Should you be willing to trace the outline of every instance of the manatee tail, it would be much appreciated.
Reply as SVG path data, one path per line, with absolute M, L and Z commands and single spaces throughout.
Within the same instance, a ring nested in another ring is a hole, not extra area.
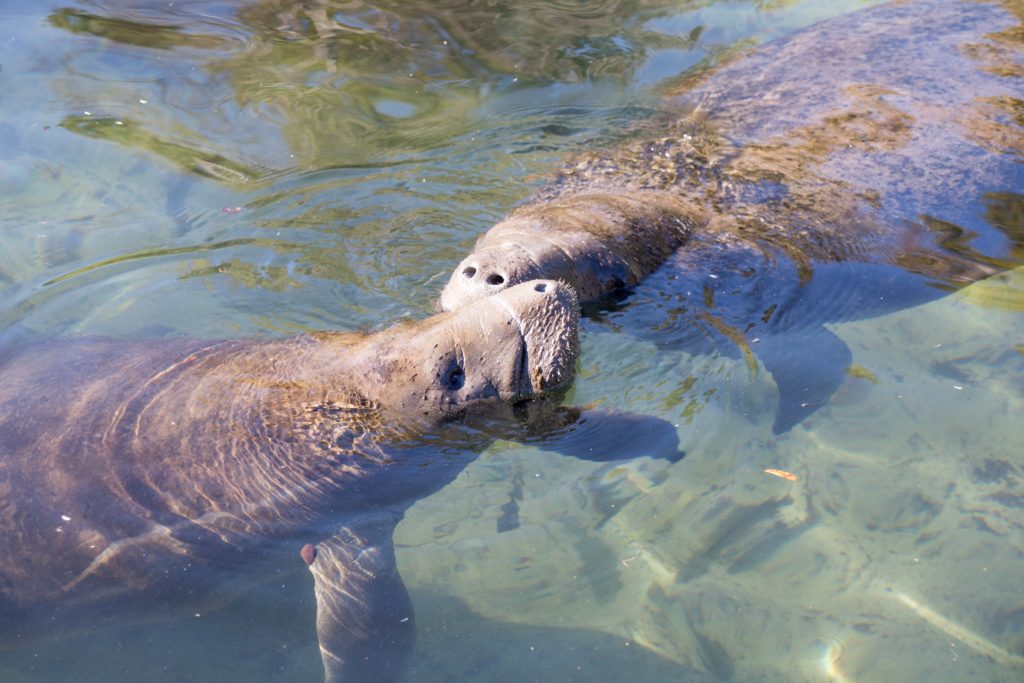
M 327 683 L 383 683 L 403 678 L 407 660 L 416 639 L 411 600 L 397 570 L 392 535 L 400 516 L 383 513 L 369 516 L 339 530 L 330 538 L 314 546 L 304 546 L 300 554 L 314 575 L 317 612 L 317 632 Z
M 779 393 L 779 401 L 773 428 L 775 435 L 787 432 L 827 402 L 842 383 L 852 362 L 851 351 L 844 342 L 823 326 L 819 326 L 771 336 L 751 345 L 752 350 L 775 380 Z

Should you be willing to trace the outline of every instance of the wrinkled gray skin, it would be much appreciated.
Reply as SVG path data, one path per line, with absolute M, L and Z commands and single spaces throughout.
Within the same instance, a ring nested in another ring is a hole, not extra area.
M 583 303 L 594 302 L 661 269 L 613 319 L 617 328 L 650 334 L 663 344 L 719 337 L 759 359 L 773 374 L 781 393 L 774 431 L 786 431 L 825 402 L 843 379 L 851 352 L 820 323 L 870 315 L 921 302 L 1024 261 L 1020 159 L 1024 151 L 1020 94 L 1024 91 L 1024 57 L 1020 1 L 919 0 L 872 7 L 810 28 L 723 66 L 687 88 L 670 103 L 680 115 L 655 117 L 619 148 L 579 154 L 535 197 L 481 237 L 472 253 L 456 267 L 440 298 L 446 311 L 536 276 L 562 279 L 578 287 Z
M 7 643 L 61 630 L 207 607 L 208 596 L 234 592 L 298 563 L 299 538 L 321 543 L 302 550 L 315 578 L 318 634 L 329 680 L 387 680 L 397 676 L 413 638 L 412 608 L 395 566 L 390 534 L 407 506 L 449 482 L 494 432 L 466 427 L 467 420 L 500 427 L 511 404 L 559 390 L 572 380 L 577 352 L 578 299 L 569 287 L 552 281 L 527 282 L 463 309 L 367 335 L 324 333 L 279 340 L 194 341 L 174 340 L 140 342 L 87 339 L 43 345 L 0 359 L 0 579 L 0 641 Z

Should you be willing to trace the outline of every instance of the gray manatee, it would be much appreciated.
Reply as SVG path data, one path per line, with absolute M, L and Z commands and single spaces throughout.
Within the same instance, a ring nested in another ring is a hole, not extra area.
M 196 340 L 124 341 L 90 338 L 41 344 L 0 358 L 0 594 L 0 644 L 7 646 L 57 632 L 189 612 L 216 596 L 235 593 L 298 564 L 298 550 L 315 577 L 318 634 L 328 680 L 391 680 L 399 675 L 414 638 L 411 603 L 395 567 L 392 531 L 410 504 L 446 485 L 493 437 L 524 438 L 558 449 L 557 436 L 605 418 L 656 437 L 675 455 L 675 431 L 669 424 L 555 407 L 535 400 L 564 388 L 572 380 L 577 352 L 578 299 L 568 286 L 552 281 L 527 282 L 460 310 L 370 334 L 320 333 L 279 340 Z
M 555 279 L 571 284 L 584 302 L 597 300 L 615 290 L 636 285 L 685 243 L 693 231 L 706 224 L 707 219 L 695 205 L 675 195 L 662 192 L 592 192 L 547 198 L 520 207 L 479 238 L 473 251 L 458 267 L 441 294 L 440 302 L 442 310 L 451 310 L 521 282 L 540 277 Z
M 580 153 L 529 201 L 482 235 L 472 253 L 457 266 L 440 297 L 447 311 L 528 278 L 547 277 L 571 283 L 609 325 L 677 347 L 739 351 L 762 362 L 775 378 L 781 396 L 774 431 L 785 432 L 830 398 L 852 361 L 848 348 L 821 324 L 867 316 L 926 301 L 1024 261 L 1022 104 L 1024 59 L 1021 4 L 1014 1 L 921 0 L 893 3 L 855 12 L 810 28 L 685 83 L 669 103 L 676 113 L 638 124 L 629 141 L 616 148 Z M 621 306 L 621 292 L 633 295 Z

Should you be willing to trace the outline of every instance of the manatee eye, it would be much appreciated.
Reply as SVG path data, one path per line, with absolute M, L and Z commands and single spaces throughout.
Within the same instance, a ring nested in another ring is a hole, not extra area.
M 452 360 L 442 377 L 442 384 L 446 390 L 457 390 L 463 388 L 465 381 L 465 372 L 462 366 L 457 362 Z

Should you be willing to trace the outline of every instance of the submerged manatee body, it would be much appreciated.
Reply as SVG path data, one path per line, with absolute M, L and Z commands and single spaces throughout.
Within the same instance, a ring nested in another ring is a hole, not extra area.
M 366 335 L 322 333 L 281 340 L 170 340 L 144 342 L 86 339 L 40 345 L 0 360 L 0 644 L 126 619 L 165 616 L 268 579 L 299 562 L 300 538 L 318 544 L 301 550 L 316 579 L 319 638 L 329 679 L 388 680 L 396 676 L 412 641 L 411 605 L 395 568 L 390 534 L 409 504 L 447 484 L 495 432 L 466 427 L 466 420 L 500 428 L 509 406 L 562 389 L 572 379 L 577 351 L 577 298 L 570 288 L 551 280 L 523 284 L 460 311 Z
M 1024 232 L 1020 220 L 1024 133 L 1021 122 L 1024 63 L 1020 2 L 923 0 L 887 4 L 831 20 L 740 58 L 685 89 L 671 101 L 678 114 L 640 125 L 632 141 L 617 148 L 578 155 L 537 195 L 482 236 L 473 252 L 455 269 L 440 298 L 447 311 L 531 277 L 552 277 L 576 285 L 584 302 L 599 302 L 617 289 L 635 287 L 635 296 L 611 317 L 618 328 L 653 338 L 660 344 L 741 349 L 757 357 L 772 373 L 781 393 L 774 431 L 787 430 L 829 399 L 851 362 L 850 351 L 821 323 L 867 316 L 924 301 L 1024 261 Z

